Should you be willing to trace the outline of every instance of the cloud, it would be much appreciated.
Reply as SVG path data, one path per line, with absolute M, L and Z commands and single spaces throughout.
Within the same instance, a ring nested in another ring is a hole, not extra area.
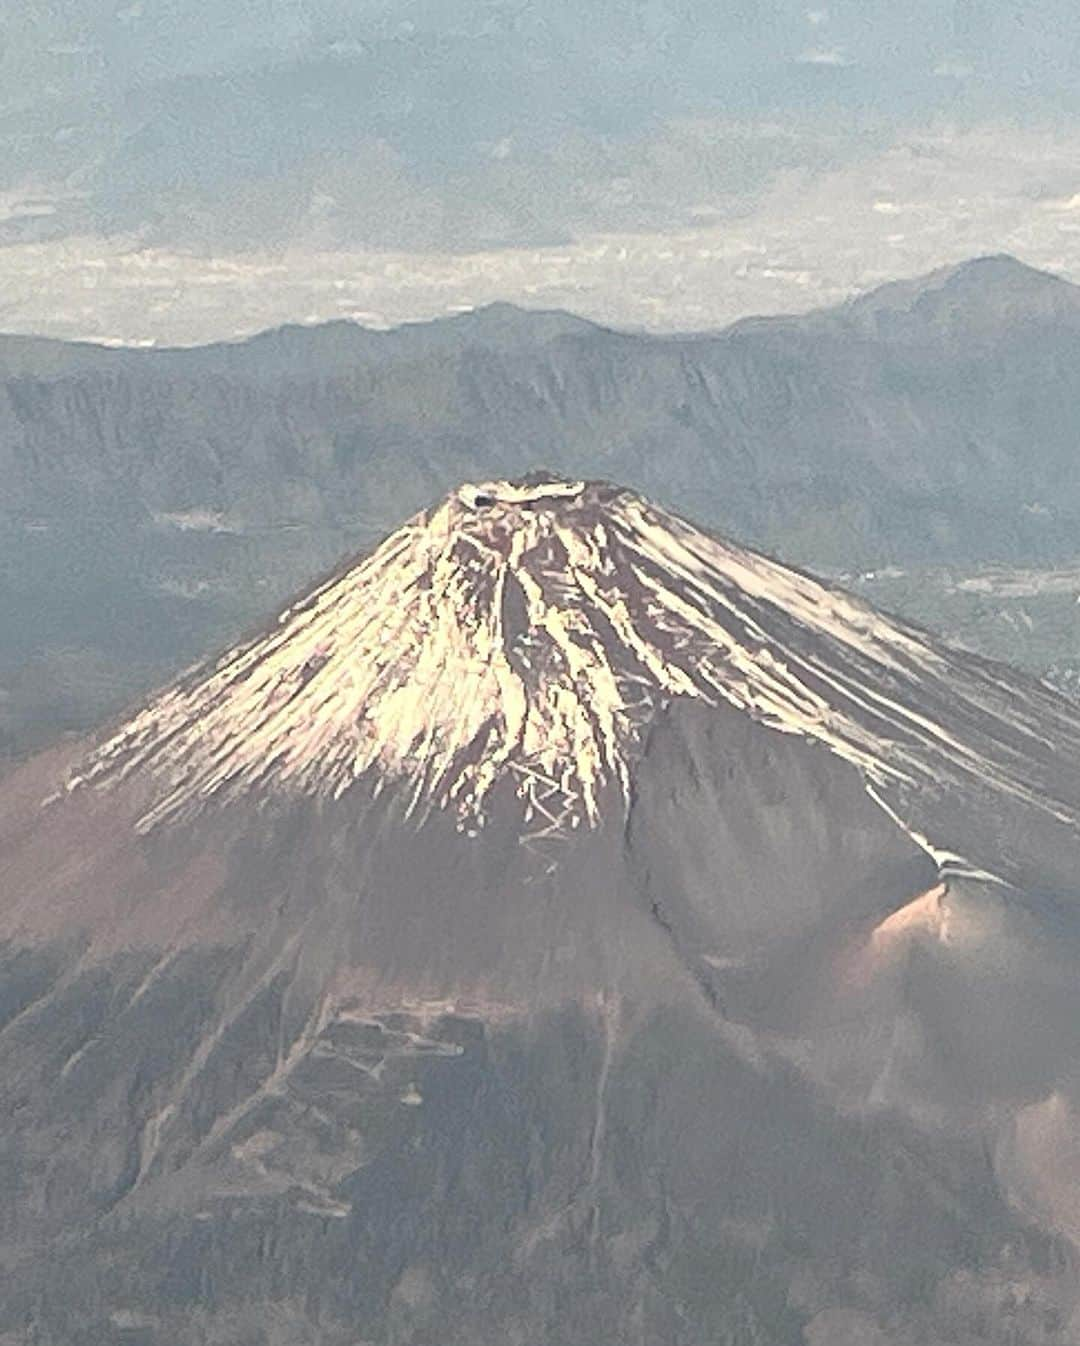
M 803 51 L 794 58 L 797 64 L 831 67 L 847 67 L 854 63 L 840 48 L 813 48 Z
M 347 59 L 365 56 L 368 52 L 367 46 L 359 40 L 350 38 L 339 38 L 328 42 L 324 49 L 328 56 Z
M 1005 101 L 1027 37 L 989 25 L 981 36 L 953 23 L 936 0 L 913 0 L 903 16 L 889 0 L 871 0 L 842 12 L 829 0 L 803 0 L 793 8 L 773 0 L 751 18 L 705 0 L 647 5 L 601 5 L 588 25 L 576 21 L 569 0 L 407 6 L 407 41 L 401 7 L 379 0 L 344 7 L 339 0 L 259 0 L 236 8 L 208 35 L 199 0 L 147 6 L 144 0 L 105 0 L 106 22 L 79 25 L 66 12 L 0 0 L 14 36 L 0 51 L 0 111 L 7 108 L 0 192 L 46 191 L 62 203 L 53 214 L 0 221 L 0 243 L 133 235 L 158 252 L 255 252 L 266 248 L 450 254 L 568 245 L 596 234 L 659 233 L 744 216 L 782 172 L 836 169 L 942 118 L 988 117 Z M 1023 67 L 1040 71 L 1039 94 L 1066 125 L 1071 94 L 1062 92 L 1053 53 L 1027 52 Z M 86 41 L 102 48 L 104 65 L 47 57 L 46 48 Z M 996 76 L 960 88 L 978 37 L 978 68 Z M 119 6 L 145 4 L 135 28 L 115 22 Z M 1055 20 L 1064 38 L 1080 32 L 1079 9 Z
M 31 195 L 0 193 L 0 226 L 10 222 L 46 219 L 56 215 L 57 207 L 55 202 L 46 198 L 37 198 Z

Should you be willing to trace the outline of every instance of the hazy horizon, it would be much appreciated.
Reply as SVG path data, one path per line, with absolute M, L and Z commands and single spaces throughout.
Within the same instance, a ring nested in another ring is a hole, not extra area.
M 253 2 L 225 16 L 199 0 L 99 0 L 46 10 L 0 0 L 7 41 L 0 62 L 0 329 L 129 343 L 193 344 L 283 324 L 345 317 L 382 327 L 500 300 L 571 311 L 611 325 L 663 332 L 717 328 L 745 315 L 809 311 L 876 285 L 988 253 L 1008 252 L 1035 266 L 1080 279 L 1080 98 L 1073 75 L 1080 38 L 1080 12 L 1062 2 L 922 1 L 902 16 L 882 1 L 820 5 L 766 0 L 747 13 L 722 13 L 702 0 L 518 4 L 511 0 L 470 0 L 452 9 L 422 0 Z
M 1034 266 L 1009 253 L 980 253 L 928 271 L 894 276 L 803 307 L 794 306 L 738 313 L 711 326 L 663 328 L 641 323 L 610 321 L 569 304 L 563 305 L 531 302 L 522 296 L 508 299 L 499 296 L 451 305 L 442 310 L 388 320 L 377 314 L 311 314 L 299 318 L 287 313 L 277 319 L 185 340 L 110 337 L 94 334 L 70 334 L 0 327 L 0 337 L 70 341 L 113 349 L 189 349 L 248 341 L 289 327 L 314 328 L 341 322 L 372 332 L 383 333 L 462 318 L 502 306 L 525 314 L 556 315 L 592 324 L 602 329 L 631 335 L 679 338 L 717 336 L 743 321 L 758 318 L 796 318 L 830 312 L 850 302 L 866 298 L 894 284 L 917 283 L 957 272 L 985 261 L 1005 261 L 1033 274 L 1046 276 L 1071 286 L 1080 282 L 1061 272 Z

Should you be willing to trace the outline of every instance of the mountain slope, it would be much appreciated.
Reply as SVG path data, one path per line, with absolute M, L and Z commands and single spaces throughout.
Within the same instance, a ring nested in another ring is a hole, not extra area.
M 808 318 L 747 322 L 714 336 L 666 340 L 608 332 L 562 315 L 529 314 L 504 307 L 379 335 L 344 323 L 272 333 L 246 343 L 188 351 L 114 351 L 7 340 L 0 356 L 0 598 L 7 612 L 0 675 L 21 708 L 8 716 L 21 744 L 32 716 L 85 725 L 87 700 L 102 706 L 91 672 L 103 663 L 128 697 L 257 618 L 351 547 L 366 545 L 463 478 L 516 475 L 542 465 L 570 476 L 614 476 L 746 541 L 817 568 L 1023 561 L 1030 566 L 1073 556 L 1080 512 L 1074 429 L 1080 398 L 1080 308 L 1075 287 L 1004 259 L 990 258 Z
M 1070 1342 L 1078 1322 L 1072 1242 L 1080 1233 L 1080 1172 L 1067 1143 L 1075 1114 L 1079 713 L 1035 682 L 946 647 L 755 553 L 719 541 L 623 489 L 545 477 L 464 487 L 292 607 L 261 636 L 188 677 L 97 740 L 34 758 L 0 784 L 2 1248 L 14 1281 L 0 1308 L 0 1332 L 41 1342 L 370 1342 L 763 1343 Z

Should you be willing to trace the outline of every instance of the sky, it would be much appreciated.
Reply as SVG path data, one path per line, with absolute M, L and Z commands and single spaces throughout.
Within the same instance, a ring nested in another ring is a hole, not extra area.
M 0 0 L 0 329 L 131 343 L 183 344 L 244 334 L 283 322 L 348 317 L 376 326 L 445 314 L 497 299 L 572 310 L 617 326 L 665 331 L 710 329 L 750 313 L 798 312 L 981 253 L 1004 252 L 1080 280 L 1080 7 L 1072 0 L 724 0 L 232 0 Z

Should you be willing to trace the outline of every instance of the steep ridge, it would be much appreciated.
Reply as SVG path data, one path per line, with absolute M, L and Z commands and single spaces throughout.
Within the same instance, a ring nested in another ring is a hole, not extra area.
M 32 760 L 0 784 L 0 1175 L 0 1246 L 19 1277 L 0 1306 L 0 1330 L 44 1343 L 228 1343 L 419 1346 L 555 1340 L 572 1346 L 818 1345 L 843 1329 L 854 1342 L 1068 1343 L 1080 1322 L 1072 1243 L 1080 1212 L 1066 1136 L 1076 1105 L 1080 712 L 1033 680 L 952 650 L 805 575 L 704 533 L 631 492 L 602 483 L 539 477 L 465 485 L 285 611 L 267 631 L 155 697 L 101 738 Z

